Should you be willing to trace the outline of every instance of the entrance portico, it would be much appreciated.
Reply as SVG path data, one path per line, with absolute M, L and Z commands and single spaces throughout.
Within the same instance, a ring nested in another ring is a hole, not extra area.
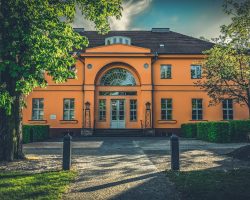
M 125 129 L 123 128 L 142 129 L 142 119 L 141 115 L 143 114 L 141 103 L 141 94 L 140 79 L 135 71 L 132 67 L 125 63 L 112 63 L 106 66 L 97 76 L 95 89 L 95 104 L 94 108 L 95 116 L 95 120 L 94 125 L 96 129 Z

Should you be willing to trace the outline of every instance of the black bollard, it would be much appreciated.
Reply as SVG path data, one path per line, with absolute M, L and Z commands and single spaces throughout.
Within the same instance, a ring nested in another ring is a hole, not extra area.
M 72 138 L 69 133 L 68 134 L 64 136 L 63 141 L 63 170 L 70 170 L 71 166 L 71 142 Z
M 173 134 L 170 138 L 171 148 L 171 169 L 174 170 L 178 170 L 180 169 L 179 158 L 179 140 L 178 136 L 177 136 Z

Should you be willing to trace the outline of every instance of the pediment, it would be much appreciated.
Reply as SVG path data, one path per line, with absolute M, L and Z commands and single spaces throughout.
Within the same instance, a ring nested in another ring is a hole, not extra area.
M 150 53 L 151 51 L 150 49 L 136 46 L 131 45 L 119 44 L 111 44 L 113 45 L 97 46 L 99 47 L 88 48 L 86 49 L 86 53 Z

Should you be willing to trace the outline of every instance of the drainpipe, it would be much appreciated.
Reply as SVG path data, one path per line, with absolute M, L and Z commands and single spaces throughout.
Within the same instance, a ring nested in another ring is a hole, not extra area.
M 155 119 L 154 112 L 154 106 L 153 108 L 154 104 L 154 74 L 153 65 L 158 59 L 158 52 L 154 52 L 154 58 L 152 59 L 151 66 L 151 74 L 152 90 L 152 129 L 154 129 L 154 117 Z
M 84 109 L 85 103 L 84 105 L 85 97 L 85 93 L 84 89 L 85 81 L 85 61 L 80 54 L 82 52 L 78 52 L 78 60 L 80 60 L 82 62 L 83 66 L 83 84 L 82 82 L 83 88 L 83 100 L 82 105 L 83 103 L 82 117 L 82 121 L 83 119 L 82 124 L 82 128 L 84 128 L 84 119 L 85 121 L 84 111 L 85 107 Z

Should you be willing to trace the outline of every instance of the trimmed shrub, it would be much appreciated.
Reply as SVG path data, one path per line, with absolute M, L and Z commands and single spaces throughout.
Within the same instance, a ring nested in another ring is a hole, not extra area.
M 197 124 L 197 138 L 203 140 L 208 141 L 208 137 L 207 126 L 208 126 L 207 122 L 201 122 Z
M 233 120 L 229 122 L 230 124 L 230 133 L 232 140 L 233 141 L 238 142 L 242 142 L 247 141 L 247 135 L 250 134 L 250 120 Z
M 183 124 L 181 125 L 181 129 L 182 137 L 191 138 L 196 138 L 197 136 L 197 123 L 189 123 L 187 124 Z
M 42 141 L 49 138 L 49 126 L 47 125 L 23 125 L 23 143 L 27 143 L 31 142 Z
M 198 139 L 204 140 L 206 141 L 213 142 L 224 143 L 231 142 L 230 131 L 229 132 L 230 126 L 229 122 L 203 122 L 197 124 L 197 135 Z

